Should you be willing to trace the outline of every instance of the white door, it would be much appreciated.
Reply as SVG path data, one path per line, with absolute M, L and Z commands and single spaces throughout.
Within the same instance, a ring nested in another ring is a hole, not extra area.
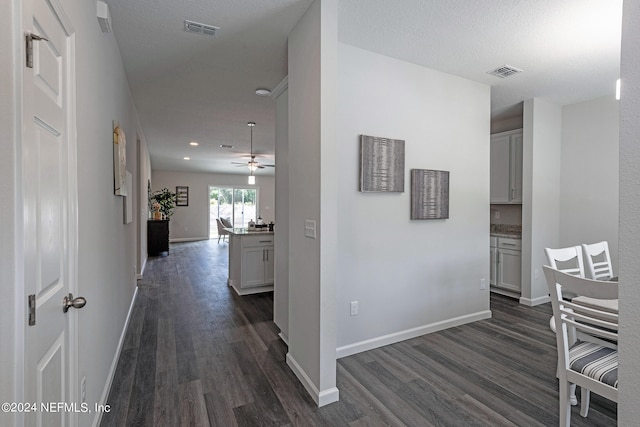
M 497 249 L 492 247 L 490 249 L 490 285 L 492 286 L 496 286 L 497 266 L 498 259 L 497 256 Z
M 35 325 L 26 326 L 25 385 L 25 402 L 37 403 L 37 411 L 26 414 L 27 425 L 73 426 L 77 417 L 74 411 L 80 410 L 80 403 L 76 401 L 76 352 L 77 310 L 72 308 L 65 314 L 63 310 L 63 298 L 75 290 L 77 263 L 77 194 L 75 148 L 74 40 L 70 23 L 57 0 L 24 0 L 23 5 L 23 27 L 26 33 L 32 33 L 48 40 L 33 41 L 33 69 L 24 64 L 22 126 L 24 217 L 24 273 L 26 296 L 35 295 Z M 46 406 L 58 402 L 66 403 L 71 406 L 53 408 Z
M 498 276 L 498 282 L 497 286 L 516 292 L 521 292 L 521 252 L 519 251 L 500 249 L 498 254 L 499 258 L 498 271 L 497 278 Z
M 508 203 L 510 200 L 510 148 L 510 141 L 509 136 L 495 136 L 491 138 L 490 147 L 490 203 Z
M 274 247 L 264 247 L 265 260 L 265 264 L 264 283 L 267 284 L 274 284 L 274 257 L 275 259 L 274 252 Z
M 510 162 L 512 166 L 510 173 L 510 178 L 512 189 L 511 203 L 522 203 L 522 189 L 523 185 L 522 181 L 523 173 L 523 134 L 517 134 L 510 137 L 511 142 L 510 146 L 511 154 Z
M 242 273 L 241 288 L 264 285 L 264 261 L 265 255 L 263 247 L 249 247 L 247 248 L 243 248 L 242 255 Z

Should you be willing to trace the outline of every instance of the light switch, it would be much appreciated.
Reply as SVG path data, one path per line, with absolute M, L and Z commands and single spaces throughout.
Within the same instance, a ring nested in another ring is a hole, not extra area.
M 305 237 L 316 239 L 316 221 L 312 220 L 305 220 Z

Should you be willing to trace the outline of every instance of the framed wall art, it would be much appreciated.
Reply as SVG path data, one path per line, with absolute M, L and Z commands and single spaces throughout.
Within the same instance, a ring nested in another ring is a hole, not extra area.
M 449 218 L 449 171 L 419 169 L 411 169 L 411 214 L 410 218 L 413 220 L 430 219 L 445 219 Z
M 118 121 L 115 120 L 112 122 L 113 126 L 113 153 L 114 175 L 114 195 L 121 196 L 127 196 L 126 185 L 126 140 L 125 133 L 119 125 Z
M 189 187 L 187 186 L 176 186 L 176 206 L 188 206 L 189 202 Z
M 404 175 L 405 141 L 401 140 L 376 137 L 365 135 L 361 135 L 360 140 L 360 186 L 359 190 L 362 192 L 404 192 Z

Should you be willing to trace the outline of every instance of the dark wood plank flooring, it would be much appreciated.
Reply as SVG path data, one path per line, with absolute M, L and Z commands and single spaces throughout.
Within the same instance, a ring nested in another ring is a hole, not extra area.
M 239 297 L 227 285 L 227 244 L 212 241 L 172 244 L 169 257 L 149 258 L 143 280 L 138 281 L 139 290 L 108 400 L 112 411 L 103 415 L 102 426 L 442 426 L 558 426 L 558 387 L 555 375 L 555 339 L 548 326 L 551 309 L 549 304 L 531 308 L 505 297 L 491 295 L 493 318 L 454 328 L 340 359 L 337 368 L 337 383 L 341 401 L 318 409 L 285 363 L 286 346 L 277 336 L 279 331 L 272 321 L 273 293 L 268 293 Z M 617 405 L 592 393 L 590 416 L 581 418 L 577 407 L 573 407 L 572 426 L 615 426 Z

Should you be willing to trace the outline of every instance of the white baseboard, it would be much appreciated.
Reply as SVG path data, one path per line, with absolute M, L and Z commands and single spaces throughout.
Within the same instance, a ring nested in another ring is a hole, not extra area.
M 438 331 L 476 321 L 491 318 L 491 311 L 487 310 L 437 322 L 378 337 L 339 347 L 336 350 L 336 357 L 341 358 L 380 347 Z
M 547 295 L 545 296 L 532 299 L 521 297 L 519 300 L 520 304 L 526 305 L 529 306 L 534 306 L 550 302 L 550 297 L 551 296 Z
M 287 364 L 292 370 L 296 376 L 319 407 L 321 407 L 339 400 L 339 391 L 336 386 L 320 392 L 315 385 L 302 368 L 295 360 L 291 354 L 292 353 L 287 353 L 286 358 Z
M 278 335 L 284 343 L 288 346 L 288 337 L 284 334 L 281 331 Z
M 137 275 L 137 280 L 141 280 L 143 278 L 145 267 L 146 269 L 147 260 L 146 256 L 142 264 L 141 272 L 138 274 Z
M 172 243 L 187 242 L 196 241 L 209 240 L 209 237 L 193 237 L 189 238 L 170 238 L 169 242 Z
M 138 287 L 136 286 L 125 322 L 121 334 L 112 362 L 102 394 L 100 398 L 99 405 L 105 405 L 106 403 L 115 373 L 124 341 L 134 305 L 137 297 Z M 103 411 L 97 411 L 92 424 L 93 427 L 99 426 L 101 422 Z
M 494 287 L 495 286 L 490 286 L 490 292 L 493 293 L 505 296 L 512 298 L 517 299 L 521 298 L 521 294 L 518 292 L 510 291 L 505 289 Z

